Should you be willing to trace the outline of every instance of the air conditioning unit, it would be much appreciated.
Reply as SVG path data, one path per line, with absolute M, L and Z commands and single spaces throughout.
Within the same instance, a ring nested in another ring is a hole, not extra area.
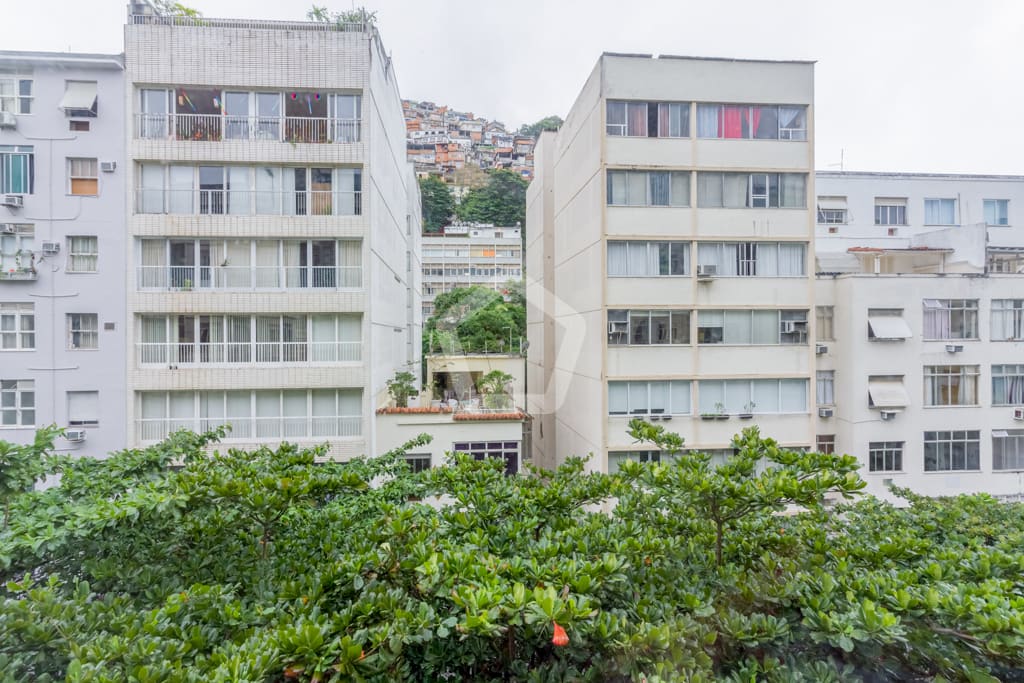
M 802 321 L 781 321 L 781 333 L 795 333 L 803 330 L 806 326 L 806 322 Z
M 947 352 L 952 353 L 962 352 L 964 348 L 963 345 L 946 344 L 945 348 Z
M 834 413 L 834 408 L 828 407 L 822 407 L 818 409 L 818 413 L 819 417 L 824 418 L 829 418 L 833 417 Z
M 100 171 L 107 173 L 113 173 L 116 168 L 116 162 L 112 161 L 105 162 L 100 162 Z
M 824 344 L 815 344 L 815 351 L 816 355 L 822 355 L 828 352 L 828 346 Z
M 1014 408 L 1013 413 L 1013 419 L 1019 421 L 1024 421 L 1024 408 Z
M 16 226 L 12 224 L 2 224 L 0 227 L 0 233 L 7 234 L 16 234 Z
M 717 265 L 712 264 L 697 265 L 697 278 L 707 280 L 717 276 Z
M 882 410 L 884 411 L 880 411 L 880 416 L 883 421 L 889 421 L 895 419 L 897 412 L 895 411 L 888 411 Z
M 76 443 L 85 441 L 87 434 L 85 429 L 66 429 L 64 433 L 64 437 L 67 441 Z
M 55 255 L 59 254 L 60 250 L 60 243 L 52 241 L 43 241 L 41 244 L 41 250 L 44 255 Z
M 23 199 L 22 195 L 10 194 L 0 196 L 0 205 L 15 208 L 19 208 L 23 207 Z
M 894 228 L 890 227 L 887 232 L 888 236 L 897 236 L 898 234 L 898 228 Z
M 0 111 L 0 128 L 16 128 L 17 124 L 17 119 L 13 113 L 4 111 Z

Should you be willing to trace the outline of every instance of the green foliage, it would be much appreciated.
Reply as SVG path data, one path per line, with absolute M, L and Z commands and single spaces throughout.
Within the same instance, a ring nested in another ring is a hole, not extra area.
M 845 457 L 791 452 L 749 430 L 736 437 L 737 454 L 714 469 L 705 456 L 682 452 L 682 438 L 637 421 L 634 435 L 678 453 L 674 462 L 625 465 L 619 475 L 586 474 L 583 460 L 572 459 L 556 471 L 507 478 L 502 461 L 454 456 L 449 466 L 413 475 L 396 451 L 372 460 L 317 464 L 323 449 L 280 448 L 207 454 L 218 434 L 178 434 L 150 449 L 114 454 L 108 461 L 66 460 L 59 487 L 16 494 L 9 528 L 0 533 L 0 680 L 87 681 L 614 681 L 850 682 L 855 681 L 1022 681 L 1024 673 L 1024 509 L 983 496 L 928 500 L 909 494 L 903 510 L 868 497 L 832 508 L 820 505 L 823 495 L 852 495 L 860 483 Z M 565 628 L 570 642 L 562 648 L 551 642 L 555 623 Z M 718 519 L 725 520 L 720 556 L 713 554 Z
M 525 124 L 521 126 L 517 134 L 537 138 L 542 131 L 557 131 L 564 122 L 563 119 L 556 115 L 550 115 L 532 124 Z
M 434 314 L 427 320 L 423 336 L 424 353 L 442 353 L 489 350 L 494 351 L 508 347 L 510 332 L 513 342 L 525 334 L 526 315 L 524 302 L 512 296 L 506 302 L 503 295 L 488 288 L 476 286 L 455 289 L 437 296 L 434 303 Z
M 198 18 L 203 16 L 201 12 L 173 0 L 153 0 L 152 4 L 157 15 L 164 16 L 168 16 L 194 18 Z
M 393 378 L 385 382 L 388 391 L 394 401 L 397 407 L 407 407 L 409 398 L 418 394 L 415 384 L 415 376 L 411 373 L 407 371 L 397 371 Z
M 482 187 L 469 190 L 456 208 L 456 213 L 459 219 L 466 222 L 489 223 L 498 226 L 525 225 L 525 206 L 527 181 L 519 175 L 511 171 L 500 169 L 489 172 L 487 184 Z
M 436 176 L 432 175 L 425 178 L 421 178 L 419 182 L 421 198 L 423 229 L 427 233 L 440 232 L 443 227 L 449 224 L 455 208 L 454 198 L 447 184 Z
M 329 11 L 326 6 L 320 6 L 313 4 L 306 15 L 307 20 L 322 23 L 333 23 L 341 26 L 345 24 L 360 24 L 372 26 L 376 26 L 377 16 L 376 11 L 371 12 L 362 6 L 347 11 L 335 12 Z
M 0 502 L 3 506 L 3 528 L 8 526 L 11 503 L 16 496 L 31 490 L 35 483 L 57 468 L 59 461 L 51 456 L 54 439 L 64 431 L 54 426 L 37 431 L 33 443 L 21 445 L 0 441 Z
M 483 395 L 484 407 L 493 409 L 508 408 L 512 407 L 512 397 L 509 392 L 510 383 L 514 380 L 513 376 L 500 370 L 494 370 L 481 377 L 477 384 L 477 388 Z

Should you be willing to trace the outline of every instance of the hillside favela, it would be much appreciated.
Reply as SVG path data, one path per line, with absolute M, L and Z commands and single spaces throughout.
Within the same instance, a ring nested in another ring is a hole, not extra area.
M 643 24 L 604 0 L 583 14 L 540 2 L 421 6 L 308 7 L 257 0 L 137 0 L 108 7 L 60 0 L 7 13 L 0 40 L 0 681 L 310 682 L 355 681 L 1024 683 L 1024 144 L 1011 130 L 1019 96 L 993 66 L 1021 62 L 1019 41 L 991 37 L 1024 21 L 1024 7 L 984 2 L 969 10 L 909 0 L 919 32 L 877 22 L 881 7 L 834 8 L 799 0 L 800 26 L 780 20 L 777 7 L 738 0 L 745 24 L 651 0 Z M 933 96 L 956 82 L 963 91 L 940 107 Z M 893 51 L 867 54 L 865 32 Z M 807 34 L 843 25 L 828 41 Z M 500 47 L 515 26 L 516 49 Z

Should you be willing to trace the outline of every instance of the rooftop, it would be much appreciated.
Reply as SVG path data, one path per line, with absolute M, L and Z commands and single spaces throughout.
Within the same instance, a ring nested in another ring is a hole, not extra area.
M 717 57 L 703 56 L 671 55 L 665 54 L 655 56 L 651 54 L 633 53 L 627 53 L 607 52 L 602 52 L 602 57 L 638 58 L 641 59 L 661 59 L 684 60 L 728 62 L 751 63 L 772 63 L 795 64 L 815 64 L 817 60 L 783 60 L 763 59 L 741 58 Z
M 934 179 L 1024 181 L 1024 175 L 973 174 L 957 173 L 926 173 L 904 172 L 858 171 L 815 171 L 816 178 L 840 179 L 867 179 L 871 178 L 890 179 Z
M 101 67 L 123 69 L 124 61 L 124 54 L 118 54 L 27 51 L 14 51 L 0 50 L 0 63 L 12 62 L 19 64 L 47 64 Z

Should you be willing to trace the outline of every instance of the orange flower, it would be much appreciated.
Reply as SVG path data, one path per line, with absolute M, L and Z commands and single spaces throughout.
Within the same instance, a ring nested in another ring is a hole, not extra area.
M 553 622 L 554 626 L 554 634 L 551 642 L 556 646 L 561 647 L 565 646 L 569 644 L 569 638 L 564 628 L 556 622 Z

